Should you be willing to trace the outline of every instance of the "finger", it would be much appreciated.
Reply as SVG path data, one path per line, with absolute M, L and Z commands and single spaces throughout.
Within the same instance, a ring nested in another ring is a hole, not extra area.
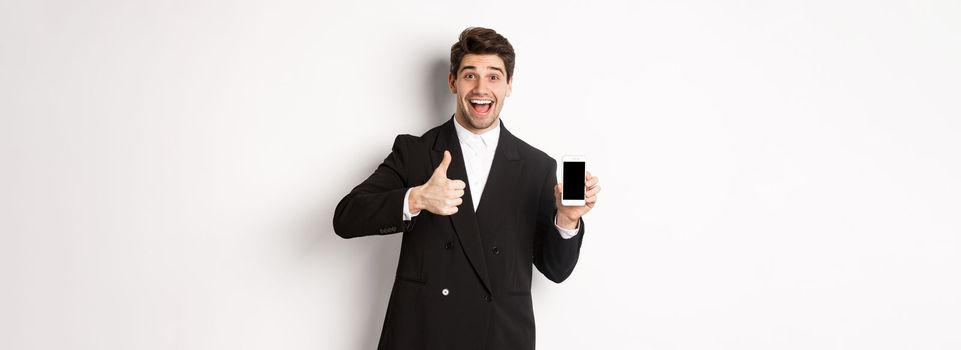
M 588 188 L 593 187 L 599 183 L 599 177 L 591 177 L 588 179 L 586 184 Z
M 585 203 L 587 204 L 594 203 L 597 201 L 597 197 L 588 197 L 585 199 Z
M 446 177 L 447 170 L 451 162 L 451 155 L 449 151 L 445 150 L 444 155 L 442 161 L 439 166 L 435 169 L 434 174 L 439 175 Z
M 586 171 L 586 174 L 585 178 L 589 180 L 589 179 L 593 177 L 590 171 Z
M 448 215 L 452 215 L 458 212 L 458 207 L 454 206 L 456 207 L 452 207 L 447 210 Z
M 594 187 L 587 190 L 586 195 L 587 197 L 591 197 L 596 195 L 596 194 L 600 192 L 601 188 L 601 186 L 597 185 L 599 186 L 594 186 Z
M 456 190 L 462 190 L 466 188 L 466 184 L 464 181 L 460 180 L 453 180 L 449 182 L 449 189 Z
M 461 205 L 463 202 L 464 201 L 460 198 L 455 198 L 453 199 L 449 199 L 447 202 L 449 206 L 455 207 Z
M 452 190 L 451 194 L 450 192 L 451 198 L 460 198 L 464 195 L 465 191 L 463 190 Z

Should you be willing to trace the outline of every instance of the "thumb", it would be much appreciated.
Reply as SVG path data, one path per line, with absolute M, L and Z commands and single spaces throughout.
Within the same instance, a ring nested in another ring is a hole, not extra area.
M 446 174 L 452 158 L 449 151 L 445 150 L 444 155 L 442 161 L 439 166 L 435 169 L 434 174 L 444 176 L 446 179 Z

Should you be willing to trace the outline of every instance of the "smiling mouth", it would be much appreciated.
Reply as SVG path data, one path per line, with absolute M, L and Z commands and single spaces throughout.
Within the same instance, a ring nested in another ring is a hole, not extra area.
M 478 114 L 485 115 L 489 113 L 493 105 L 493 101 L 488 99 L 470 99 L 469 102 L 474 112 Z

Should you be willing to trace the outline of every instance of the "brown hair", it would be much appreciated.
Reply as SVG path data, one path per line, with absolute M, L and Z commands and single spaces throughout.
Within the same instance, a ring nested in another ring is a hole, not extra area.
M 450 72 L 456 77 L 462 58 L 467 54 L 497 54 L 505 64 L 507 80 L 510 81 L 513 75 L 515 54 L 512 46 L 506 38 L 491 29 L 479 27 L 469 27 L 460 34 L 458 41 L 453 44 L 451 48 L 450 63 Z

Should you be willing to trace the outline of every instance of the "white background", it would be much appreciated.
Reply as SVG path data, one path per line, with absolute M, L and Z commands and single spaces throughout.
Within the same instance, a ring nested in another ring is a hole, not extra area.
M 552 155 L 585 154 L 604 188 L 598 206 L 586 218 L 588 227 L 579 264 L 570 279 L 558 286 L 536 275 L 533 292 L 540 349 L 960 349 L 961 340 L 961 3 L 954 1 L 634 1 L 620 4 L 591 1 L 530 3 L 456 2 L 333 3 L 324 1 L 0 1 L 0 349 L 371 349 L 376 346 L 399 250 L 400 235 L 343 240 L 334 235 L 330 221 L 337 201 L 384 160 L 396 133 L 420 134 L 450 117 L 454 106 L 445 86 L 449 48 L 461 30 L 472 25 L 492 27 L 507 36 L 518 51 L 514 90 L 501 114 L 506 126 L 519 137 Z

